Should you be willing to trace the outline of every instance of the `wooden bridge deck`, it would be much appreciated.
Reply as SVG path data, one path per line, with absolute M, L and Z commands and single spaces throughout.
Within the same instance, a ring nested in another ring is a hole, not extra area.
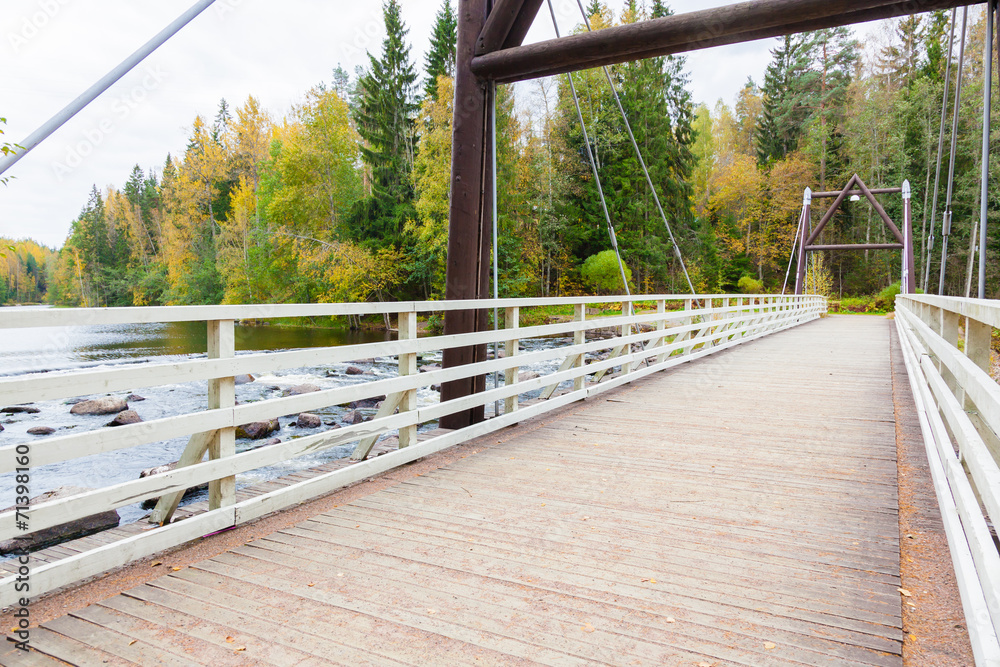
M 30 643 L 39 651 L 26 655 L 4 649 L 0 665 L 60 665 L 48 655 L 73 664 L 210 665 L 573 664 L 658 665 L 902 665 L 895 438 L 889 352 L 890 323 L 880 318 L 827 318 L 676 369 L 567 411 L 501 445 L 494 444 L 430 474 L 371 495 L 33 629 Z

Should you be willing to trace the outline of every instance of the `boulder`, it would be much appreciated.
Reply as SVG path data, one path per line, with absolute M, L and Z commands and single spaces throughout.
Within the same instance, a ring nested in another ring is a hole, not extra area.
M 363 415 L 356 410 L 352 410 L 345 415 L 343 421 L 348 424 L 353 425 L 359 424 L 365 421 Z
M 337 429 L 341 428 L 341 425 L 337 422 L 333 420 L 328 420 L 324 422 L 325 425 L 331 427 L 331 429 Z
M 87 536 L 119 525 L 120 517 L 115 509 L 104 512 L 42 530 L 18 536 L 0 543 L 0 555 L 7 555 L 23 551 L 32 552 L 62 543 L 62 542 Z M 39 495 L 29 500 L 29 505 L 34 505 L 87 492 L 93 490 L 88 488 L 65 486 Z M 15 508 L 10 507 L 1 511 L 7 512 Z
M 286 389 L 282 392 L 282 396 L 295 396 L 310 393 L 317 392 L 321 390 L 319 386 L 312 384 L 300 384 Z
M 143 478 L 170 471 L 176 468 L 177 462 L 171 463 L 150 468 L 141 471 L 139 477 Z M 207 490 L 208 484 L 203 484 L 185 490 L 182 500 L 190 497 L 201 491 Z M 148 510 L 154 509 L 159 499 L 158 497 L 144 500 L 141 505 L 141 509 Z
M 43 426 L 38 426 L 27 429 L 27 433 L 31 435 L 41 436 L 50 435 L 54 433 L 55 429 L 51 427 Z
M 540 377 L 539 373 L 530 371 L 523 371 L 518 374 L 518 382 L 524 382 L 535 379 Z
M 110 422 L 105 426 L 114 427 L 139 423 L 143 421 L 139 415 L 133 410 L 129 409 L 121 412 Z
M 4 407 L 0 412 L 11 414 L 37 414 L 41 412 L 41 410 L 37 408 L 28 406 L 10 406 L 8 407 Z
M 139 395 L 133 393 L 129 395 L 126 399 L 127 402 L 141 402 L 146 400 L 146 398 Z
M 280 438 L 272 438 L 264 442 L 262 446 L 267 446 L 279 444 L 282 442 Z
M 322 426 L 322 420 L 320 416 L 310 413 L 302 413 L 298 415 L 296 422 L 296 426 L 300 428 L 316 428 Z
M 128 409 L 127 402 L 121 398 L 108 396 L 103 398 L 82 401 L 81 403 L 74 404 L 69 413 L 77 415 L 101 415 L 116 414 Z
M 433 384 L 435 385 L 431 385 L 430 389 L 439 393 L 441 392 L 441 385 L 439 384 Z
M 253 375 L 249 374 L 236 375 L 234 379 L 236 385 L 241 385 L 254 382 L 255 378 Z
M 0 432 L 3 432 L 4 430 L 3 426 L 1 424 L 0 426 Z
M 441 370 L 443 368 L 438 364 L 428 364 L 419 367 L 419 372 L 429 372 Z
M 239 426 L 236 430 L 236 438 L 245 438 L 255 440 L 262 439 L 274 432 L 280 430 L 280 423 L 276 418 L 268 421 L 253 422 Z
M 345 372 L 348 375 L 362 375 L 364 372 L 364 370 L 355 366 L 348 366 Z
M 386 395 L 382 395 L 351 402 L 347 406 L 353 410 L 361 408 L 373 408 L 378 407 L 379 404 L 386 399 Z

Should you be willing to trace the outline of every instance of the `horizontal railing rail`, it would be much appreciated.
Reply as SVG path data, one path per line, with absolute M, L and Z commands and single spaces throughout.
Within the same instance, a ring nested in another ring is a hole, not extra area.
M 1000 520 L 1000 387 L 990 374 L 993 328 L 1000 326 L 1000 303 L 993 301 L 917 295 L 898 295 L 896 302 L 896 322 L 927 453 L 929 465 L 957 577 L 976 664 L 1000 664 L 1000 556 L 987 521 L 996 526 Z
M 37 467 L 179 438 L 190 439 L 174 470 L 0 513 L 0 541 L 19 537 L 19 523 L 26 518 L 32 532 L 158 497 L 150 519 L 158 526 L 93 550 L 33 567 L 30 592 L 35 596 L 103 572 L 134 560 L 310 499 L 435 452 L 654 373 L 814 319 L 826 312 L 823 296 L 654 296 L 362 304 L 342 304 L 5 311 L 0 329 L 11 328 L 206 321 L 209 333 L 207 358 L 0 378 L 0 403 L 29 403 L 198 381 L 208 381 L 207 409 L 129 425 L 62 435 L 0 447 L 0 474 L 12 475 L 27 465 Z M 364 344 L 235 355 L 234 321 L 346 315 L 392 314 L 398 317 L 399 340 Z M 363 358 L 396 358 L 398 376 L 237 406 L 234 387 L 236 375 L 344 363 Z M 385 396 L 371 420 L 236 453 L 235 434 L 237 426 Z M 235 476 L 353 443 L 356 463 L 237 503 Z M 494 309 L 504 310 L 503 328 L 478 333 L 416 337 L 416 315 L 445 310 Z M 417 355 L 482 344 L 504 345 L 506 355 L 459 367 L 417 372 Z M 500 379 L 495 386 L 472 396 L 417 406 L 417 389 L 494 372 Z M 488 420 L 459 430 L 433 434 L 418 443 L 417 428 L 464 409 L 503 404 Z M 186 489 L 209 484 L 209 510 L 172 522 L 179 501 Z M 573 307 L 570 321 L 519 327 L 523 308 Z M 519 382 L 519 369 L 527 365 L 562 360 L 557 371 Z M 399 436 L 399 450 L 366 460 L 377 439 L 392 432 Z M 523 340 L 545 338 L 573 341 L 531 351 L 521 351 Z M 15 600 L 15 575 L 0 580 L 0 606 Z M 623 314 L 591 318 L 587 306 L 613 304 Z M 518 401 L 530 392 L 540 392 L 540 399 L 529 404 Z M 554 393 L 560 383 L 573 383 L 563 394 Z

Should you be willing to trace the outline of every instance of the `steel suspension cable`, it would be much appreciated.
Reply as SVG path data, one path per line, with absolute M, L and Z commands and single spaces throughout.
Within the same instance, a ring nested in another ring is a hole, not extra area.
M 952 220 L 952 203 L 957 143 L 959 126 L 959 116 L 963 79 L 967 28 L 968 8 L 964 6 L 960 46 L 959 63 L 957 74 L 953 114 L 952 132 L 950 146 L 949 166 L 945 210 L 942 220 L 942 250 L 938 294 L 943 296 L 946 272 L 948 246 Z
M 795 255 L 796 249 L 800 240 L 801 229 L 805 219 L 805 208 L 801 211 L 792 247 L 790 258 L 786 272 L 781 294 L 784 295 L 786 290 L 791 268 Z
M 996 12 L 996 5 L 995 0 L 989 0 L 987 6 L 986 37 L 984 47 L 984 79 L 982 165 L 980 200 L 979 256 L 978 287 L 978 299 L 985 299 L 985 293 L 988 232 L 988 196 L 990 153 L 991 113 L 993 63 L 994 25 L 994 16 Z
M 2 174 L 55 132 L 117 82 L 151 54 L 213 4 L 216 0 L 199 0 L 188 10 L 75 99 L 49 120 L 18 144 L 19 150 L 0 161 L 0 174 Z
M 642 169 L 660 215 L 663 221 L 676 256 L 680 264 L 692 294 L 696 294 L 681 253 L 671 229 L 641 151 L 636 140 L 626 113 L 621 102 L 620 97 L 607 66 L 602 66 L 604 73 L 621 116 L 637 158 Z M 582 4 L 582 0 L 576 0 L 586 27 L 589 32 L 593 31 L 588 17 Z
M 926 293 L 928 287 L 932 249 L 934 245 L 934 232 L 939 191 L 944 139 L 944 132 L 947 115 L 947 103 L 949 92 L 951 66 L 955 28 L 957 19 L 957 8 L 953 8 L 947 58 L 941 114 L 934 188 L 933 193 L 931 222 L 928 236 L 924 242 L 925 252 L 924 271 L 922 287 Z
M 608 229 L 612 245 L 617 257 L 626 295 L 631 296 L 616 236 L 607 205 L 596 162 L 591 146 L 574 82 L 571 73 L 567 73 L 567 76 L 579 121 L 582 129 L 584 143 L 597 188 Z M 547 0 L 556 36 L 561 37 L 553 5 L 551 0 Z M 630 302 L 630 312 L 633 306 Z

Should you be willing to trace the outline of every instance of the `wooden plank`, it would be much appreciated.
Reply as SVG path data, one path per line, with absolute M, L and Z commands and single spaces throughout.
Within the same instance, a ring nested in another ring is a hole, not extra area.
M 847 25 L 968 4 L 968 0 L 925 0 L 919 7 L 904 2 L 881 0 L 861 1 L 839 0 L 824 3 L 818 0 L 757 0 L 634 23 L 503 50 L 476 57 L 471 63 L 472 71 L 478 76 L 499 82 L 508 83 L 642 59 L 674 54 L 711 47 Z
M 93 649 L 113 655 L 136 664 L 153 666 L 182 667 L 194 664 L 210 664 L 201 657 L 178 648 L 173 651 L 167 651 L 142 641 L 133 641 L 127 636 L 83 620 L 69 616 L 64 616 L 45 623 L 42 627 L 87 647 L 86 651 L 78 649 L 70 653 L 64 653 L 63 645 L 59 645 L 58 652 L 49 653 L 71 664 L 87 664 L 96 653 Z M 92 664 L 101 664 L 103 660 L 99 662 L 95 660 Z

